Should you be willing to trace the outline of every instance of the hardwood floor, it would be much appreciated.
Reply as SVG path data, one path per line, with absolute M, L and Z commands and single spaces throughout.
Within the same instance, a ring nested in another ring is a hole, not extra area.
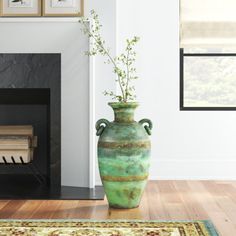
M 139 208 L 128 210 L 121 210 L 109 209 L 106 201 L 36 201 L 30 200 L 26 201 L 22 200 L 18 201 L 0 201 L 0 218 L 18 218 L 22 219 L 37 218 L 63 218 L 116 219 L 133 219 L 156 220 L 188 220 L 211 219 L 222 236 L 236 236 L 236 182 L 230 181 L 150 181 L 145 192 Z

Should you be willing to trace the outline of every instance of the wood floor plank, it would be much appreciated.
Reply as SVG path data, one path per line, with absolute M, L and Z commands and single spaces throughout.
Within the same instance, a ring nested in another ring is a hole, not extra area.
M 32 218 L 35 213 L 36 212 L 37 212 L 39 208 L 42 203 L 42 201 L 30 200 L 26 201 L 22 204 L 20 208 L 15 212 L 14 213 L 11 217 L 11 218 L 16 219 L 28 219 Z
M 165 207 L 164 200 L 163 202 L 162 196 L 158 187 L 156 183 L 156 181 L 150 181 L 146 189 L 146 193 L 147 197 L 145 198 L 144 197 L 141 206 L 142 207 L 148 211 L 149 217 L 151 220 L 155 220 L 170 219 L 170 217 Z M 144 198 L 146 201 L 147 205 L 143 205 Z
M 54 209 L 52 217 L 54 219 L 58 219 L 77 218 L 77 215 L 80 214 L 79 203 L 78 201 L 72 200 L 70 201 L 58 201 L 56 209 Z
M 26 201 L 24 200 L 18 200 L 14 201 L 10 201 L 6 204 L 5 205 L 0 211 L 0 219 L 5 219 L 12 218 L 13 216 L 21 207 Z
M 8 200 L 1 200 L 0 203 L 0 210 L 10 201 Z
M 208 185 L 203 181 L 199 182 L 191 182 L 190 186 L 193 191 L 195 192 L 196 196 L 196 197 L 201 205 L 207 213 L 212 221 L 217 227 L 222 236 L 228 235 L 226 236 L 234 235 L 236 231 L 235 230 L 234 223 L 233 223 L 235 219 L 231 219 L 222 208 L 221 209 L 219 205 L 217 202 L 218 195 L 212 195 L 209 190 L 210 188 L 208 189 L 209 185 Z
M 50 200 L 48 201 L 44 200 L 44 202 L 43 200 L 37 210 L 33 213 L 32 218 L 42 219 L 43 218 L 49 218 L 47 219 L 53 218 L 54 215 L 61 203 L 60 201 Z
M 194 192 L 191 189 L 187 181 L 175 181 L 175 186 L 182 200 L 182 204 L 184 205 L 184 208 L 188 217 L 188 220 L 201 220 L 208 219 L 209 217 L 207 213 L 201 205 L 197 200 L 197 199 Z
M 13 218 L 24 219 L 40 219 L 44 218 L 49 219 L 130 219 L 157 220 L 201 220 L 206 219 L 212 221 L 222 236 L 232 236 L 236 235 L 236 181 L 150 181 L 144 194 L 139 208 L 127 210 L 113 209 L 109 209 L 106 198 L 104 201 L 36 201 L 17 200 L 15 201 L 9 200 L 0 201 L 0 218 L 5 219 Z

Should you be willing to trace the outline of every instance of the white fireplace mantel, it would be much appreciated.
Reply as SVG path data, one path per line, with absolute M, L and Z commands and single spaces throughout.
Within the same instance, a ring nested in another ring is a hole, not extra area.
M 95 139 L 94 122 L 94 66 L 93 59 L 85 56 L 84 51 L 88 50 L 91 43 L 88 38 L 83 35 L 80 29 L 79 18 L 60 18 L 33 17 L 29 18 L 0 18 L 0 53 L 61 53 L 62 61 L 62 114 L 62 185 L 81 187 L 88 187 L 93 188 L 95 184 L 95 173 L 94 142 Z

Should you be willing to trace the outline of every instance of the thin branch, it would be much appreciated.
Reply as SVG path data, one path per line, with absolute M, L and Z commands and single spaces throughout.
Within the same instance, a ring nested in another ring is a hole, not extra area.
M 130 77 L 129 74 L 129 56 L 130 52 L 129 48 L 129 44 L 128 42 L 127 51 L 127 57 L 126 64 L 127 68 L 126 66 L 127 74 L 126 72 L 127 78 L 126 84 L 125 95 L 126 95 L 125 100 L 126 102 L 128 99 L 128 92 L 129 78 Z
M 102 43 L 103 42 L 99 43 L 99 42 L 96 37 L 95 37 L 93 33 L 90 32 L 90 30 L 84 22 L 82 21 L 83 24 L 85 28 L 88 33 L 96 42 L 98 46 L 101 46 L 99 47 L 103 50 L 110 60 L 115 68 L 116 70 L 118 67 L 115 62 L 113 58 L 110 55 L 107 49 L 105 49 L 105 48 Z M 117 74 L 118 78 L 118 82 L 121 90 L 123 99 L 125 100 L 125 96 L 123 86 L 121 84 L 121 79 L 119 75 L 120 74 Z
M 126 102 L 135 98 L 134 90 L 133 87 L 129 87 L 134 75 L 133 74 L 135 70 L 132 65 L 135 60 L 135 51 L 133 51 L 133 46 L 138 42 L 139 38 L 135 36 L 135 37 L 130 40 L 127 40 L 127 44 L 125 49 L 126 53 L 122 53 L 120 57 L 115 57 L 113 58 L 110 54 L 109 48 L 106 48 L 106 43 L 103 39 L 101 35 L 100 30 L 102 26 L 100 23 L 99 18 L 95 11 L 91 10 L 91 15 L 94 21 L 94 23 L 90 29 L 87 24 L 87 19 L 81 17 L 80 23 L 82 23 L 83 29 L 82 29 L 84 34 L 93 39 L 92 46 L 90 50 L 88 51 L 88 55 L 93 56 L 99 54 L 107 57 L 108 64 L 112 64 L 114 68 L 114 73 L 117 75 L 116 82 L 118 82 L 122 94 L 118 95 L 112 91 L 110 92 L 105 91 L 103 95 L 108 95 L 112 97 L 112 99 L 116 99 L 120 102 Z

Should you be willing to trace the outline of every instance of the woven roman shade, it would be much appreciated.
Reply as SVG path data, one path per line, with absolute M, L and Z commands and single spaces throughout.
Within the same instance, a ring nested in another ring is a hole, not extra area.
M 180 0 L 180 48 L 193 47 L 223 47 L 236 46 L 236 0 Z

